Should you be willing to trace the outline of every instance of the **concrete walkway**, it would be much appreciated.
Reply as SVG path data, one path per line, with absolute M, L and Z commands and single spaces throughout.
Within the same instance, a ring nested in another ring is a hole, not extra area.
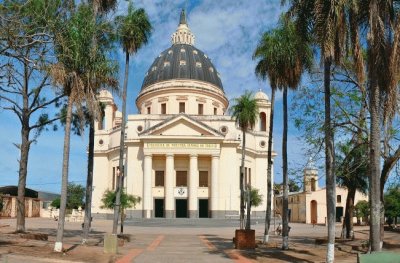
M 31 240 L 21 238 L 14 234 L 9 234 L 15 230 L 16 219 L 0 219 L 0 262 L 31 262 L 35 263 L 46 262 L 85 262 L 102 263 L 117 262 L 121 263 L 132 262 L 159 262 L 163 263 L 174 262 L 199 262 L 214 263 L 235 262 L 239 263 L 258 262 L 268 263 L 285 262 L 324 262 L 326 246 L 317 244 L 314 240 L 326 237 L 326 227 L 291 223 L 291 228 L 289 240 L 291 250 L 285 251 L 280 250 L 282 237 L 271 234 L 269 246 L 261 245 L 255 250 L 242 251 L 233 249 L 232 239 L 238 224 L 238 220 L 211 220 L 203 219 L 199 220 L 179 219 L 171 220 L 167 219 L 135 220 L 126 222 L 123 233 L 131 235 L 131 241 L 119 248 L 119 253 L 115 256 L 103 253 L 102 239 L 104 234 L 110 232 L 112 227 L 112 220 L 93 220 L 91 236 L 93 246 L 80 246 L 82 229 L 80 222 L 66 222 L 64 238 L 64 245 L 67 250 L 64 254 L 54 253 L 53 248 L 56 234 L 57 222 L 51 219 L 37 218 L 28 218 L 26 222 L 27 231 L 32 232 L 46 233 L 50 236 L 48 241 Z M 351 251 L 353 243 L 337 244 L 346 250 L 351 249 L 347 252 L 340 250 L 335 251 L 336 262 L 356 262 L 356 251 Z M 386 247 L 391 250 L 400 250 L 400 233 L 394 233 L 386 232 L 385 237 Z M 368 227 L 358 227 L 356 232 L 357 244 L 368 238 Z M 260 241 L 263 235 L 264 227 L 263 221 L 255 221 L 252 227 L 256 232 L 256 239 Z M 337 225 L 337 236 L 340 236 L 340 229 Z M 275 227 L 271 225 L 271 230 Z

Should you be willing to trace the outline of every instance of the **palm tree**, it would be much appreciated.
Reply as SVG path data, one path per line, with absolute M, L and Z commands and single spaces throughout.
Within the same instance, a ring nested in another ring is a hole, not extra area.
M 283 165 L 283 211 L 288 211 L 288 182 L 287 159 L 287 134 L 288 130 L 287 109 L 287 94 L 288 88 L 296 89 L 300 82 L 301 77 L 305 70 L 311 68 L 312 60 L 312 52 L 310 47 L 307 42 L 302 39 L 297 35 L 295 26 L 293 22 L 282 17 L 277 28 L 264 34 L 262 41 L 264 45 L 264 50 L 260 49 L 260 53 L 263 57 L 265 66 L 261 65 L 270 78 L 272 89 L 273 91 L 277 87 L 283 89 L 283 122 L 284 126 L 283 133 L 282 151 Z M 283 242 L 282 249 L 288 249 L 288 214 L 285 212 L 282 217 L 283 221 L 283 230 L 282 234 Z M 268 234 L 269 223 L 266 223 L 266 227 L 264 235 Z M 271 208 L 269 208 L 269 218 L 271 213 Z M 272 137 L 271 130 L 269 135 Z M 272 114 L 271 116 L 270 122 L 271 124 Z M 269 159 L 269 166 L 271 165 Z
M 397 102 L 400 60 L 399 41 L 400 43 L 400 23 L 398 14 L 395 9 L 397 5 L 394 1 L 383 1 L 372 0 L 364 2 L 360 1 L 358 6 L 368 5 L 366 10 L 370 11 L 362 15 L 367 22 L 369 29 L 367 41 L 368 45 L 368 86 L 370 109 L 370 168 L 369 173 L 371 214 L 370 227 L 370 242 L 372 251 L 380 251 L 382 247 L 383 227 L 383 211 L 382 206 L 383 198 L 381 180 L 380 154 L 381 150 L 381 133 L 380 126 L 382 122 L 384 126 L 392 121 L 397 110 Z
M 95 124 L 95 117 L 90 115 L 89 118 L 89 133 L 88 156 L 87 183 L 86 182 L 85 208 L 85 214 L 83 228 L 82 244 L 86 243 L 88 238 L 91 222 L 91 208 L 92 202 L 93 180 L 94 142 L 95 132 L 94 126 Z M 92 7 L 93 11 L 93 16 L 94 22 L 103 15 L 107 13 L 115 7 L 117 2 L 116 0 L 101 0 L 103 1 L 95 0 L 91 0 Z M 97 39 L 94 34 L 92 37 L 92 53 L 96 53 L 97 43 Z M 94 75 L 94 80 L 96 77 Z
M 267 179 L 267 193 L 266 212 L 264 234 L 263 242 L 267 244 L 269 237 L 268 232 L 269 234 L 271 215 L 272 189 L 272 148 L 273 134 L 274 116 L 275 94 L 277 88 L 277 84 L 281 82 L 278 79 L 279 74 L 278 70 L 281 66 L 277 65 L 279 61 L 277 58 L 283 55 L 278 53 L 282 51 L 280 47 L 279 38 L 277 30 L 274 30 L 264 33 L 253 55 L 253 58 L 258 60 L 255 70 L 255 74 L 260 78 L 264 80 L 268 77 L 270 81 L 271 89 L 271 104 L 269 124 L 268 145 L 268 156 Z
M 122 109 L 122 116 L 120 142 L 119 167 L 120 174 L 116 188 L 116 204 L 114 208 L 113 234 L 117 234 L 118 218 L 120 210 L 120 203 L 121 189 L 123 186 L 123 178 L 125 174 L 123 158 L 124 158 L 124 145 L 126 114 L 126 107 L 127 87 L 129 68 L 129 59 L 131 54 L 135 54 L 143 45 L 147 44 L 152 28 L 147 15 L 144 9 L 135 9 L 131 1 L 130 0 L 128 7 L 128 12 L 126 16 L 118 16 L 116 19 L 117 31 L 120 42 L 125 53 L 125 74 L 124 79 L 122 100 L 123 104 Z
M 108 47 L 106 42 L 102 41 L 94 54 L 91 49 L 91 40 L 93 35 L 99 34 L 99 27 L 94 22 L 92 9 L 88 6 L 83 4 L 72 10 L 68 20 L 63 21 L 63 30 L 56 32 L 55 43 L 56 56 L 59 62 L 50 69 L 50 73 L 55 83 L 63 87 L 63 92 L 68 97 L 67 106 L 67 110 L 65 120 L 65 132 L 63 154 L 62 181 L 60 209 L 56 241 L 54 251 L 58 252 L 62 252 L 62 242 L 64 229 L 68 178 L 71 123 L 73 106 L 76 106 L 78 114 L 83 114 L 82 103 L 84 103 L 90 112 L 94 114 L 99 111 L 95 92 L 100 84 L 103 84 L 115 87 L 117 83 L 114 77 L 115 69 L 115 65 L 108 60 L 105 55 L 105 49 Z M 91 79 L 92 75 L 97 75 L 96 82 Z
M 288 14 L 296 18 L 296 26 L 301 36 L 307 39 L 312 39 L 321 48 L 321 56 L 324 66 L 325 121 L 324 119 L 325 143 L 325 158 L 326 180 L 326 187 L 328 230 L 327 263 L 334 262 L 335 225 L 336 217 L 336 178 L 334 170 L 334 157 L 333 134 L 331 118 L 331 105 L 330 100 L 331 94 L 330 81 L 332 62 L 339 64 L 342 57 L 343 49 L 345 45 L 346 29 L 347 29 L 345 8 L 347 0 L 329 1 L 331 0 L 289 0 L 290 4 Z
M 255 124 L 258 116 L 258 106 L 256 101 L 253 96 L 252 92 L 248 91 L 244 91 L 246 92 L 238 98 L 234 98 L 234 104 L 231 108 L 232 116 L 242 131 L 242 136 L 243 140 L 242 147 L 241 168 L 240 173 L 240 229 L 244 228 L 244 189 L 244 163 L 245 159 L 246 137 L 246 132 L 252 128 Z M 250 209 L 248 209 L 246 224 L 246 230 L 250 229 Z M 248 195 L 247 202 L 247 207 L 250 208 L 250 195 Z

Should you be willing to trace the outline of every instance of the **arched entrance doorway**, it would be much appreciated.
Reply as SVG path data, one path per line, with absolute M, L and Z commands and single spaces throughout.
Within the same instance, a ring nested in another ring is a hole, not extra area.
M 311 223 L 314 224 L 318 223 L 317 218 L 318 217 L 317 212 L 317 201 L 313 200 L 311 202 Z

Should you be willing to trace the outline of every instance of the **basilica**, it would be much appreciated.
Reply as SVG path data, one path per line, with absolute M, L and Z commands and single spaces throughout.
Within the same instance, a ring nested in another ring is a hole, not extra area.
M 127 210 L 127 218 L 225 218 L 238 216 L 240 208 L 240 197 L 239 180 L 242 146 L 242 132 L 229 113 L 228 88 L 224 88 L 218 71 L 205 53 L 195 47 L 195 38 L 188 25 L 185 12 L 181 12 L 178 29 L 171 36 L 172 45 L 157 56 L 145 75 L 141 89 L 136 99 L 138 114 L 128 115 L 125 134 L 124 187 L 127 193 L 141 197 L 141 202 L 133 208 Z M 111 218 L 113 211 L 101 208 L 101 200 L 106 189 L 115 190 L 118 173 L 121 115 L 110 92 L 104 90 L 99 93 L 99 99 L 104 105 L 104 121 L 96 124 L 95 141 L 93 192 L 93 201 L 92 212 L 94 217 Z M 246 134 L 245 165 L 245 183 L 259 189 L 265 200 L 261 206 L 252 208 L 253 216 L 261 217 L 265 216 L 267 189 L 267 149 L 270 109 L 270 101 L 266 94 L 261 91 L 254 94 L 259 107 L 259 115 L 255 127 Z

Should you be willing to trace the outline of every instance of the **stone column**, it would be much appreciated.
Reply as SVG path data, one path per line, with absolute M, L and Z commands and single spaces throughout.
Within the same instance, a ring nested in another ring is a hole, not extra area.
M 198 162 L 198 158 L 196 154 L 191 154 L 190 157 L 190 167 L 189 188 L 189 214 L 190 218 L 198 218 L 198 203 L 197 194 L 199 179 Z
M 174 155 L 172 154 L 167 154 L 166 156 L 165 181 L 165 217 L 168 218 L 173 218 L 175 217 L 174 208 L 174 184 L 173 186 L 174 178 Z
M 219 183 L 218 177 L 219 179 L 219 155 L 212 155 L 211 168 L 211 217 L 214 218 L 218 218 L 218 208 L 219 210 L 218 203 L 219 195 L 218 191 Z
M 151 217 L 152 197 L 152 155 L 150 154 L 145 154 L 144 161 L 144 168 L 143 189 L 143 217 L 145 218 L 149 218 Z

